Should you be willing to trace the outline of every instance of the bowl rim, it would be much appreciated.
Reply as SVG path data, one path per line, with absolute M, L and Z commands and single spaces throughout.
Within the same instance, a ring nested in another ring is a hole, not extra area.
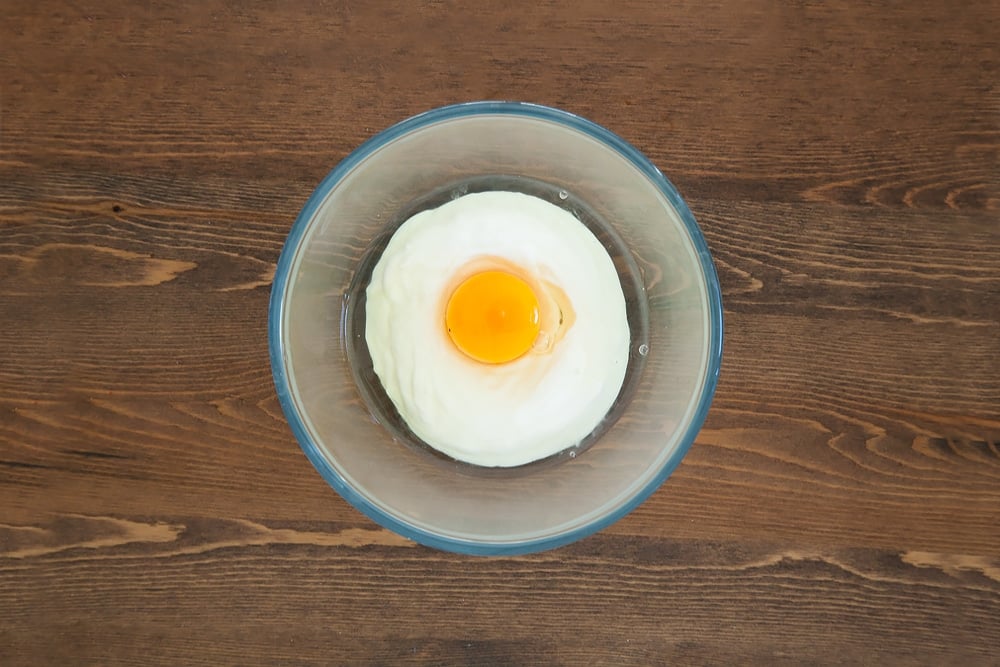
M 505 101 L 474 101 L 438 107 L 403 120 L 367 139 L 333 168 L 314 190 L 291 227 L 277 262 L 269 301 L 268 318 L 269 353 L 274 383 L 281 407 L 299 445 L 318 472 L 348 503 L 381 526 L 424 545 L 447 551 L 475 555 L 517 555 L 538 552 L 566 545 L 602 530 L 631 512 L 661 486 L 677 467 L 692 445 L 705 420 L 717 386 L 722 357 L 723 317 L 720 283 L 706 241 L 692 213 L 676 188 L 649 159 L 629 143 L 604 127 L 571 112 L 533 103 Z M 303 238 L 322 203 L 343 178 L 370 155 L 393 140 L 422 128 L 448 120 L 487 115 L 513 116 L 544 120 L 575 130 L 613 149 L 653 183 L 679 215 L 697 255 L 707 293 L 709 322 L 707 366 L 699 401 L 676 449 L 649 481 L 624 504 L 582 526 L 554 535 L 512 542 L 487 542 L 461 539 L 443 535 L 410 524 L 383 511 L 357 491 L 336 471 L 310 436 L 294 401 L 285 363 L 285 343 L 282 323 L 291 270 Z

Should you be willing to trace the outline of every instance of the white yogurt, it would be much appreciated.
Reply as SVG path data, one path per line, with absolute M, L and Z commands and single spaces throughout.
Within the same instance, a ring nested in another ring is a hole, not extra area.
M 456 459 L 482 466 L 517 466 L 555 454 L 580 442 L 598 426 L 616 399 L 624 380 L 630 341 L 624 297 L 613 261 L 596 237 L 570 213 L 541 199 L 518 193 L 494 191 L 467 195 L 435 209 L 421 212 L 405 222 L 393 236 L 375 268 L 367 292 L 366 339 L 375 370 L 387 394 L 410 429 L 427 444 Z M 532 285 L 550 285 L 566 300 L 575 317 L 571 323 L 531 352 L 507 363 L 485 364 L 463 354 L 450 339 L 445 326 L 445 308 L 458 280 L 473 267 L 497 261 L 515 268 Z

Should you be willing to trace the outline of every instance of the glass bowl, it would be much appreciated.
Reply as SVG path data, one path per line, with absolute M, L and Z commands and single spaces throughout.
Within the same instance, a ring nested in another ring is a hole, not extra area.
M 718 279 L 705 241 L 693 216 L 673 185 L 637 150 L 601 126 L 564 111 L 526 103 L 478 102 L 441 107 L 406 120 L 372 137 L 343 160 L 319 185 L 292 226 L 277 266 L 269 308 L 270 354 L 277 394 L 296 439 L 322 477 L 352 505 L 383 526 L 425 545 L 457 552 L 487 555 L 530 553 L 570 543 L 603 528 L 632 510 L 664 482 L 691 446 L 710 406 L 721 363 L 722 309 Z M 420 442 L 399 417 L 371 369 L 364 334 L 365 289 L 373 266 L 394 230 L 412 214 L 474 191 L 511 190 L 532 194 L 566 208 L 592 230 L 613 258 L 625 296 L 632 341 L 626 379 L 617 400 L 598 428 L 582 442 L 544 460 L 513 468 L 484 468 L 452 460 Z

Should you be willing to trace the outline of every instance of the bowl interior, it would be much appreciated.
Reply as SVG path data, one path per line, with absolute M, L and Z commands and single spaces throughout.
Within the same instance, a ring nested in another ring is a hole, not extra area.
M 451 550 L 485 553 L 523 552 L 553 546 L 587 534 L 624 514 L 659 485 L 680 460 L 704 418 L 718 371 L 721 337 L 721 312 L 716 275 L 695 222 L 672 186 L 633 149 L 599 127 L 566 113 L 529 105 L 484 103 L 442 109 L 405 121 L 360 147 L 321 184 L 294 226 L 278 267 L 272 299 L 272 356 L 280 398 L 298 439 L 318 470 L 347 499 L 378 522 L 419 541 Z M 600 436 L 557 459 L 503 472 L 492 472 L 445 459 L 413 443 L 390 409 L 378 402 L 377 387 L 364 377 L 362 328 L 355 319 L 367 268 L 390 232 L 412 210 L 434 196 L 453 196 L 488 182 L 539 183 L 580 203 L 579 217 L 595 216 L 612 230 L 607 245 L 631 302 L 632 360 L 627 383 Z
M 535 179 L 499 174 L 486 174 L 452 183 L 415 200 L 396 215 L 369 247 L 357 266 L 345 300 L 345 332 L 343 336 L 348 363 L 362 398 L 377 420 L 390 431 L 397 441 L 411 446 L 454 471 L 470 475 L 515 477 L 535 473 L 539 467 L 553 465 L 575 458 L 601 437 L 624 412 L 638 385 L 645 363 L 648 346 L 648 309 L 641 272 L 623 239 L 582 200 L 565 190 Z M 433 209 L 466 194 L 496 190 L 522 193 L 543 199 L 570 212 L 588 227 L 612 257 L 625 298 L 627 319 L 631 336 L 630 357 L 624 380 L 616 401 L 600 424 L 584 440 L 545 459 L 514 468 L 486 468 L 456 461 L 429 446 L 413 433 L 399 414 L 375 373 L 365 337 L 367 297 L 366 293 L 373 270 L 396 229 L 414 215 L 424 210 Z

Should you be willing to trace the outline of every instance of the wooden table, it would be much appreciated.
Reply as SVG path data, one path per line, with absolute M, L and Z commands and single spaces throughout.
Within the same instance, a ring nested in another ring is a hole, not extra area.
M 123 3 L 95 0 L 7 0 L 0 23 L 0 626 L 0 665 L 439 664 L 481 665 L 840 664 L 1000 665 L 1000 52 L 1000 7 L 994 2 L 662 2 L 281 2 Z M 377 527 L 336 495 L 306 461 L 280 412 L 271 381 L 265 327 L 270 283 L 285 234 L 314 186 L 352 148 L 392 122 L 445 103 L 490 98 L 520 99 L 558 106 L 596 120 L 638 146 L 678 185 L 705 231 L 723 284 L 727 334 L 722 379 L 705 427 L 678 472 L 637 511 L 597 535 L 556 551 L 518 558 L 482 559 L 424 549 Z

